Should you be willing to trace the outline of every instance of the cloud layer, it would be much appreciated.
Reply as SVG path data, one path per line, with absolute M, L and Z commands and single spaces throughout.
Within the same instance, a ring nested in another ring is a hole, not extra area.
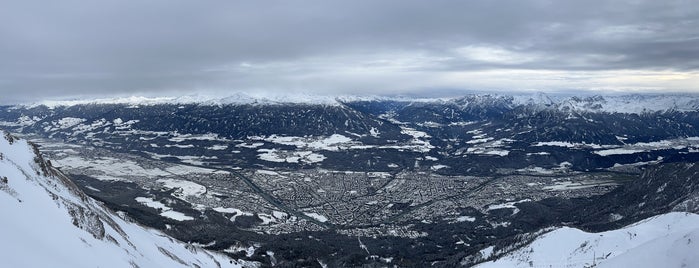
M 699 4 L 694 1 L 627 0 L 623 1 L 581 0 L 570 1 L 540 0 L 451 1 L 447 0 L 422 1 L 414 0 L 352 1 L 313 0 L 305 1 L 215 1 L 153 0 L 61 1 L 11 0 L 3 3 L 0 15 L 0 89 L 4 102 L 76 96 L 141 95 L 173 95 L 200 92 L 223 94 L 234 91 L 255 92 L 306 92 L 322 94 L 390 94 L 438 89 L 489 90 L 655 90 L 694 91 L 699 79 Z

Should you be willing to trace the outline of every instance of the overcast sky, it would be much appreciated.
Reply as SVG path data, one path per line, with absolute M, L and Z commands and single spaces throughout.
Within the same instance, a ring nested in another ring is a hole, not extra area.
M 4 0 L 0 9 L 0 102 L 30 101 L 44 99 L 141 95 L 148 96 L 170 96 L 196 94 L 228 95 L 238 91 L 253 94 L 291 92 L 318 94 L 401 94 L 466 91 L 569 91 L 574 90 L 619 91 L 699 91 L 699 1 L 647 0 L 573 0 L 482 0 L 377 0 L 355 1 L 310 0 L 298 1 L 199 1 L 159 0 L 71 1 Z

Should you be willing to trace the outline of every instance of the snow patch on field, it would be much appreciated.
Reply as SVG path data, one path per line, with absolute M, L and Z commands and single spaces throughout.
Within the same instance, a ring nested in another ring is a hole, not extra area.
M 574 149 L 593 149 L 595 154 L 602 156 L 607 156 L 631 154 L 656 150 L 663 150 L 670 149 L 681 150 L 685 149 L 689 151 L 695 150 L 699 148 L 699 139 L 696 137 L 689 137 L 685 138 L 680 138 L 676 139 L 647 142 L 641 142 L 630 144 L 624 144 L 623 146 L 615 145 L 604 145 L 581 143 L 577 143 L 561 141 L 536 142 L 533 146 L 552 146 L 569 148 Z M 626 142 L 629 139 L 626 137 L 622 137 L 616 136 L 617 139 L 622 142 Z M 526 155 L 533 155 L 531 152 Z
M 261 139 L 268 142 L 285 145 L 294 146 L 300 149 L 320 150 L 337 151 L 347 147 L 352 142 L 351 138 L 338 134 L 334 134 L 328 137 L 306 137 L 284 136 L 272 135 L 266 138 L 262 137 Z
M 304 212 L 304 214 L 319 221 L 320 222 L 326 222 L 328 221 L 327 217 L 324 216 L 320 214 L 313 212 Z
M 644 150 L 630 149 L 609 149 L 605 150 L 597 151 L 594 153 L 602 156 L 617 155 L 628 154 L 632 154 L 642 152 L 644 152 Z
M 169 141 L 178 143 L 181 142 L 190 140 L 201 141 L 226 141 L 226 139 L 219 137 L 219 135 L 214 133 L 198 134 L 181 134 L 177 132 L 175 132 L 170 134 L 174 137 L 172 137 L 168 139 Z
M 207 163 L 208 162 L 204 160 L 216 160 L 219 158 L 216 156 L 176 156 L 181 162 L 189 164 L 201 166 Z
M 512 209 L 512 215 L 513 215 L 517 214 L 520 210 L 514 205 L 521 203 L 527 202 L 531 202 L 531 199 L 522 199 L 524 200 L 508 202 L 500 204 L 489 205 L 486 210 L 487 211 L 495 210 L 500 209 Z
M 257 149 L 262 154 L 258 154 L 258 158 L 262 160 L 267 161 L 281 163 L 306 163 L 308 164 L 321 162 L 327 158 L 320 154 L 309 151 L 286 151 L 274 149 Z
M 188 216 L 183 213 L 171 210 L 170 210 L 160 213 L 161 216 L 172 219 L 178 221 L 184 221 L 193 220 L 194 218 L 190 216 Z
M 241 252 L 245 252 L 246 257 L 251 257 L 254 255 L 256 248 L 257 247 L 251 246 L 248 247 L 240 246 L 233 245 L 228 248 L 223 250 L 224 252 L 229 253 L 235 254 Z
M 77 125 L 81 123 L 86 121 L 86 119 L 80 118 L 69 117 L 65 117 L 65 118 L 60 119 L 56 122 L 55 126 L 60 129 L 66 129 Z
M 260 147 L 264 145 L 264 143 L 260 142 L 255 142 L 253 143 L 245 143 L 237 144 L 236 147 L 245 148 L 253 149 L 256 148 Z
M 349 137 L 339 134 L 335 134 L 325 137 L 307 137 L 287 136 L 271 135 L 267 137 L 252 136 L 247 138 L 254 140 L 263 141 L 282 145 L 293 146 L 300 150 L 307 151 L 323 151 L 359 150 L 376 148 L 385 149 L 407 150 L 419 152 L 428 152 L 435 147 L 429 143 L 430 136 L 427 133 L 406 127 L 401 127 L 401 133 L 413 137 L 406 143 L 377 146 L 373 145 L 366 145 Z M 270 161 L 277 162 L 288 162 L 287 159 L 282 160 L 275 157 L 264 156 Z M 369 132 L 379 135 L 378 130 L 373 129 Z
M 184 149 L 190 148 L 194 148 L 196 147 L 192 144 L 188 144 L 184 145 L 180 144 L 167 144 L 163 147 L 169 148 L 173 148 L 172 147 Z
M 510 153 L 509 152 L 508 150 L 491 150 L 483 152 L 483 154 L 488 155 L 506 156 Z
M 551 185 L 542 187 L 543 190 L 554 191 L 559 191 L 574 190 L 594 187 L 605 186 L 615 186 L 619 184 L 613 181 L 593 180 L 586 180 L 584 181 L 558 181 Z
M 271 215 L 263 213 L 258 213 L 256 217 L 263 221 L 259 224 L 264 225 L 269 225 L 270 223 L 274 223 L 276 222 L 276 218 Z
M 94 176 L 107 176 L 117 178 L 128 178 L 134 176 L 148 177 L 165 176 L 171 175 L 171 174 L 159 168 L 147 169 L 142 167 L 136 162 L 126 159 L 121 159 L 110 157 L 91 158 L 89 159 L 72 155 L 62 159 L 53 159 L 52 161 L 56 166 L 71 169 L 79 169 L 86 173 L 90 173 Z
M 585 148 L 598 149 L 611 148 L 618 147 L 615 145 L 605 145 L 583 143 L 576 143 L 564 141 L 548 141 L 544 142 L 538 142 L 532 145 L 537 147 L 544 146 L 562 147 L 571 148 Z
M 435 171 L 445 168 L 449 168 L 449 166 L 448 165 L 444 165 L 438 164 L 440 165 L 435 165 L 431 166 L 431 170 Z
M 201 196 L 207 192 L 207 188 L 204 186 L 190 181 L 171 179 L 160 179 L 156 181 L 163 184 L 163 188 L 168 189 L 178 189 L 172 194 L 175 196 L 180 198 L 184 198 L 188 196 Z
M 401 126 L 401 133 L 403 134 L 412 136 L 413 138 L 405 148 L 420 152 L 428 152 L 435 147 L 429 143 L 429 139 L 431 136 L 424 132 L 416 130 L 415 129 Z
M 484 138 L 478 138 L 471 140 L 465 142 L 468 144 L 475 144 L 488 142 L 494 139 L 490 137 L 486 137 Z M 475 135 L 474 137 L 476 137 Z
M 171 158 L 175 158 L 184 163 L 201 166 L 207 163 L 205 160 L 216 160 L 219 158 L 216 156 L 192 156 L 180 155 L 176 155 L 166 154 L 168 155 L 159 154 L 151 152 L 143 151 L 147 154 L 150 155 L 153 159 L 157 159 L 159 160 L 167 157 Z
M 215 145 L 208 147 L 205 149 L 212 150 L 224 150 L 228 148 L 228 146 L 226 145 Z
M 458 222 L 473 222 L 477 219 L 475 217 L 469 216 L 460 216 L 455 219 Z
M 278 219 L 283 219 L 288 218 L 289 215 L 287 213 L 279 211 L 273 211 L 272 214 L 272 216 Z
M 153 200 L 152 198 L 142 197 L 136 197 L 135 200 L 140 203 L 148 207 L 149 207 L 160 210 L 166 210 L 170 208 L 158 201 Z
M 182 165 L 176 165 L 165 168 L 165 171 L 171 173 L 175 175 L 201 174 L 223 173 L 227 173 L 228 172 L 215 170 L 210 169 L 197 167 Z
M 93 175 L 94 178 L 101 181 L 129 181 L 128 179 L 120 177 L 117 177 L 105 175 Z
M 235 222 L 236 218 L 240 216 L 253 216 L 254 214 L 252 213 L 243 211 L 239 209 L 234 208 L 230 208 L 218 207 L 217 208 L 213 208 L 214 211 L 226 214 L 233 214 L 229 219 L 230 221 Z
M 174 211 L 169 207 L 162 203 L 151 198 L 143 197 L 136 197 L 135 200 L 140 203 L 144 205 L 155 209 L 161 211 L 160 215 L 164 217 L 179 221 L 193 220 L 194 218 L 186 215 L 180 212 Z
M 495 140 L 492 138 L 486 138 L 484 134 L 479 134 L 474 136 L 474 140 L 467 141 L 466 143 L 472 146 L 463 151 L 463 149 L 457 153 L 457 155 L 462 154 L 492 155 L 497 156 L 505 156 L 509 155 L 510 151 L 505 149 L 513 142 L 516 140 L 508 139 L 501 139 Z M 472 132 L 476 134 L 481 132 L 478 130 Z
M 518 172 L 530 173 L 547 174 L 552 174 L 556 172 L 553 170 L 540 167 L 528 167 L 530 168 L 517 169 Z
M 641 142 L 630 144 L 626 144 L 621 147 L 598 151 L 594 153 L 604 156 L 614 155 L 629 154 L 658 150 L 663 150 L 670 149 L 681 150 L 685 149 L 689 151 L 696 150 L 699 146 L 699 139 L 696 137 L 686 137 L 688 138 L 683 138 L 667 140 L 663 140 L 650 142 Z
M 505 156 L 509 155 L 510 151 L 506 150 L 498 149 L 485 148 L 477 147 L 471 147 L 466 150 L 466 154 L 473 154 L 488 155 Z
M 564 147 L 573 148 L 578 146 L 578 144 L 576 144 L 569 142 L 555 141 L 551 141 L 549 142 L 538 142 L 533 146 L 551 146 Z
M 286 177 L 275 171 L 267 170 L 262 170 L 260 169 L 255 171 L 256 174 L 260 174 L 276 176 L 284 177 Z
M 74 134 L 83 133 L 90 131 L 94 131 L 100 128 L 105 127 L 110 125 L 110 124 L 106 119 L 102 118 L 103 119 L 96 120 L 92 122 L 92 123 L 88 125 L 84 124 L 80 124 L 76 125 L 73 129 L 75 131 Z

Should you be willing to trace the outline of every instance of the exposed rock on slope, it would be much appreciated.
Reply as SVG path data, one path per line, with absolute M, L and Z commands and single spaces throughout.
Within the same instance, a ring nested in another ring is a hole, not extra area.
M 244 265 L 220 254 L 207 251 L 175 240 L 158 231 L 146 228 L 123 219 L 83 193 L 67 178 L 41 157 L 36 147 L 26 141 L 5 134 L 0 140 L 0 210 L 3 215 L 0 221 L 0 260 L 6 267 L 240 267 Z

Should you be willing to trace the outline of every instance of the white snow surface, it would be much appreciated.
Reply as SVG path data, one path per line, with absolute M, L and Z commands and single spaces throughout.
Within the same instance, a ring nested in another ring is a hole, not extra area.
M 616 230 L 598 233 L 589 233 L 573 228 L 563 227 L 542 235 L 529 245 L 501 257 L 494 261 L 487 262 L 476 266 L 480 268 L 501 267 L 593 267 L 634 267 L 638 268 L 651 267 L 699 267 L 699 215 L 691 213 L 679 212 L 673 212 L 654 217 Z
M 626 144 L 621 147 L 597 151 L 595 153 L 602 156 L 626 154 L 631 154 L 640 152 L 644 152 L 656 150 L 672 149 L 681 150 L 681 149 L 694 150 L 699 147 L 699 140 L 695 137 L 687 137 L 685 138 L 681 138 L 648 142 L 641 142 L 630 144 Z
M 285 151 L 274 149 L 258 149 L 259 155 L 258 153 L 258 158 L 265 161 L 274 162 L 285 163 L 283 162 L 292 163 L 314 163 L 321 162 L 327 158 L 325 156 L 311 151 Z
M 34 107 L 44 105 L 50 108 L 89 104 L 127 104 L 134 107 L 163 104 L 227 105 L 241 105 L 245 104 L 262 105 L 297 104 L 329 105 L 338 106 L 344 102 L 363 101 L 398 101 L 442 104 L 457 101 L 462 97 L 438 98 L 425 98 L 400 96 L 354 95 L 338 96 L 315 94 L 274 94 L 238 92 L 224 98 L 212 95 L 191 95 L 175 97 L 150 97 L 136 96 L 98 99 L 48 100 L 22 105 L 28 107 Z M 548 94 L 537 92 L 536 93 L 486 94 L 474 95 L 478 99 L 498 98 L 508 106 L 525 105 L 550 109 L 595 112 L 624 113 L 639 113 L 674 110 L 679 111 L 695 111 L 699 109 L 699 95 L 693 94 L 608 94 L 597 96 L 586 94 L 579 96 L 573 96 L 566 94 Z
M 249 212 L 245 212 L 239 209 L 234 208 L 230 208 L 218 207 L 213 209 L 213 210 L 221 213 L 230 214 L 234 214 L 230 217 L 230 221 L 235 222 L 236 218 L 239 216 L 253 216 L 254 214 Z
M 135 106 L 148 106 L 164 104 L 187 104 L 210 105 L 241 105 L 245 104 L 264 105 L 274 105 L 292 103 L 299 103 L 323 105 L 341 105 L 334 96 L 313 95 L 305 94 L 286 94 L 272 95 L 250 94 L 240 92 L 223 98 L 219 96 L 205 95 L 191 95 L 175 97 L 151 97 L 137 96 L 95 99 L 54 100 L 47 100 L 23 105 L 29 107 L 36 107 L 42 105 L 52 108 L 64 106 L 69 106 L 91 104 L 125 104 Z
M 616 155 L 627 154 L 632 154 L 636 153 L 643 152 L 643 150 L 625 149 L 609 149 L 605 150 L 597 151 L 594 153 L 603 156 Z
M 346 144 L 352 142 L 351 138 L 338 134 L 334 134 L 330 136 L 323 138 L 296 137 L 292 136 L 282 136 L 272 135 L 263 139 L 266 141 L 279 144 L 294 146 L 298 148 L 303 149 L 309 148 L 315 150 L 320 150 L 337 151 L 340 149 L 340 145 Z
M 152 198 L 142 197 L 138 197 L 134 199 L 140 203 L 144 205 L 161 211 L 160 215 L 164 217 L 179 221 L 193 220 L 195 218 L 188 216 L 183 213 L 176 211 L 164 204 L 158 201 L 153 200 Z
M 532 201 L 529 199 L 522 199 L 524 200 L 517 201 L 513 201 L 500 204 L 493 204 L 488 206 L 486 210 L 487 211 L 495 210 L 499 209 L 503 209 L 507 208 L 508 209 L 512 209 L 512 215 L 517 214 L 520 210 L 514 205 L 521 203 L 528 202 Z
M 313 212 L 304 212 L 304 214 L 321 222 L 327 222 L 328 220 L 326 216 Z
M 455 219 L 458 222 L 473 222 L 477 219 L 475 217 L 469 216 L 460 216 Z
M 14 139 L 12 143 L 6 138 L 0 137 L 0 178 L 7 177 L 7 182 L 0 180 L 0 202 L 3 214 L 0 220 L 0 259 L 3 267 L 239 267 L 244 265 L 221 254 L 211 252 L 177 241 L 158 231 L 127 221 L 83 193 L 66 177 L 55 171 L 45 174 L 35 160 L 36 156 L 30 144 L 23 140 Z
M 325 137 L 304 137 L 272 135 L 267 137 L 259 136 L 250 136 L 249 139 L 263 141 L 278 144 L 293 146 L 300 150 L 306 150 L 308 153 L 322 150 L 329 151 L 352 150 L 360 150 L 374 148 L 386 149 L 409 150 L 419 152 L 428 152 L 435 147 L 428 142 L 430 137 L 427 133 L 410 128 L 405 127 L 401 127 L 401 133 L 414 137 L 405 144 L 395 144 L 378 146 L 372 145 L 366 145 L 349 137 L 339 134 L 335 134 Z M 282 162 L 297 163 L 299 158 L 303 158 L 303 155 L 290 158 L 277 157 L 274 153 L 278 153 L 282 150 L 274 149 L 262 149 L 265 153 L 257 156 L 262 160 L 276 162 Z M 321 155 L 315 155 L 308 161 L 300 161 L 309 163 L 320 162 L 326 158 Z M 253 143 L 252 145 L 246 144 L 239 144 L 235 146 L 241 147 L 254 148 L 264 145 L 264 143 Z M 354 135 L 361 136 L 359 134 Z
M 347 95 L 341 96 L 333 95 L 311 94 L 296 93 L 286 94 L 269 94 L 262 92 L 250 93 L 236 92 L 229 96 L 224 97 L 213 95 L 198 94 L 174 97 L 169 96 L 155 97 L 134 96 L 109 98 L 91 99 L 53 100 L 47 100 L 31 103 L 22 104 L 22 106 L 33 107 L 44 105 L 50 108 L 65 106 L 69 106 L 91 104 L 128 104 L 134 106 L 143 106 L 165 104 L 187 104 L 210 105 L 239 105 L 246 104 L 269 105 L 294 103 L 299 104 L 332 105 L 336 106 L 341 105 L 341 102 L 393 100 L 417 102 L 445 102 L 450 100 L 450 98 L 434 98 L 392 97 L 369 95 L 360 96 L 356 95 Z
M 204 186 L 190 181 L 173 179 L 160 179 L 156 181 L 163 184 L 163 188 L 168 189 L 175 189 L 177 190 L 172 194 L 180 198 L 184 198 L 187 196 L 201 196 L 207 192 L 207 188 Z
M 678 111 L 696 111 L 699 107 L 699 95 L 693 94 L 628 94 L 620 95 L 576 96 L 578 97 L 555 94 L 534 93 L 532 94 L 519 94 L 513 95 L 513 104 L 526 105 L 532 105 L 544 107 L 550 107 L 563 110 L 583 111 L 592 112 L 627 113 L 634 113 L 638 114 L 646 112 L 652 112 L 673 110 Z
M 71 155 L 61 159 L 53 159 L 52 162 L 55 162 L 57 167 L 62 167 L 87 170 L 94 173 L 98 179 L 107 178 L 106 180 L 125 180 L 132 176 L 152 177 L 157 176 L 167 176 L 172 174 L 158 168 L 146 169 L 135 162 L 127 159 L 122 159 L 111 157 L 97 157 L 88 159 L 78 155 Z

